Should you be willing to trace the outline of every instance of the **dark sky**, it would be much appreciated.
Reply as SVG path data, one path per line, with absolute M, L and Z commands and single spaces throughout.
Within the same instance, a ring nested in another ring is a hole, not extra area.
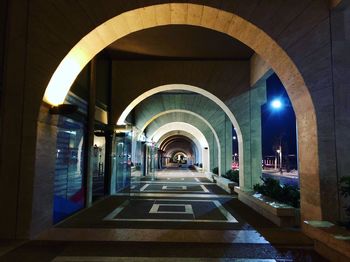
M 274 145 L 278 145 L 281 136 L 282 147 L 282 151 L 285 154 L 296 154 L 296 127 L 295 114 L 286 90 L 276 74 L 274 74 L 266 80 L 267 92 L 267 102 L 263 105 L 261 109 L 262 131 L 262 150 L 263 156 L 274 155 Z M 283 105 L 281 109 L 277 110 L 271 107 L 271 101 L 277 98 L 280 99 Z
M 281 137 L 282 149 L 283 155 L 290 154 L 295 156 L 297 152 L 296 141 L 296 125 L 295 114 L 286 90 L 276 74 L 272 74 L 266 81 L 267 102 L 261 107 L 262 140 L 262 156 L 271 156 L 275 155 L 276 149 L 280 142 Z M 278 110 L 272 108 L 271 103 L 273 100 L 278 98 L 282 102 L 283 106 Z M 238 152 L 238 147 L 237 140 L 233 140 L 233 154 Z M 233 128 L 233 130 L 233 136 L 237 136 Z

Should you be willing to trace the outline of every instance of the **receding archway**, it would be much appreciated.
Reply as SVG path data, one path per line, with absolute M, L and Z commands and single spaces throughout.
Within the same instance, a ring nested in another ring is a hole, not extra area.
M 160 142 L 170 134 L 174 131 L 182 131 L 186 133 L 192 134 L 200 143 L 202 149 L 202 153 L 203 165 L 208 171 L 210 167 L 210 157 L 208 147 L 209 149 L 209 145 L 207 140 L 203 133 L 196 127 L 188 123 L 182 122 L 171 122 L 158 128 L 149 138 L 156 143 L 156 144 Z M 220 142 L 215 132 L 214 135 L 217 146 L 218 156 L 217 163 L 218 161 L 218 167 L 220 167 L 221 161 L 221 153 Z
M 188 110 L 177 109 L 175 110 L 170 110 L 164 111 L 153 116 L 147 121 L 141 129 L 141 133 L 146 129 L 148 125 L 150 125 L 153 121 L 162 116 L 173 113 L 183 113 L 192 115 L 197 118 L 199 119 L 206 124 L 213 134 L 218 148 L 218 171 L 220 176 L 221 174 L 221 148 L 221 144 L 218 136 L 215 130 L 211 124 L 205 118 L 198 114 Z M 243 176 L 243 169 L 241 169 L 241 172 Z M 205 146 L 203 147 L 209 147 L 207 146 L 209 145 Z
M 302 199 L 301 204 L 302 210 L 310 210 L 309 219 L 322 219 L 321 199 L 319 170 L 318 147 L 317 121 L 314 107 L 309 93 L 302 76 L 294 63 L 286 53 L 271 37 L 262 30 L 246 20 L 234 14 L 215 8 L 202 5 L 183 3 L 170 3 L 166 4 L 154 5 L 129 11 L 119 15 L 101 24 L 79 41 L 64 58 L 53 75 L 45 92 L 44 99 L 48 103 L 55 105 L 62 103 L 73 81 L 88 62 L 106 46 L 126 35 L 139 30 L 162 25 L 177 24 L 185 24 L 209 28 L 229 35 L 239 40 L 251 48 L 265 60 L 274 70 L 282 81 L 292 101 L 296 114 L 298 126 L 299 150 Z M 303 216 L 307 215 L 303 211 Z
M 170 132 L 161 137 L 156 145 L 158 147 L 162 150 L 163 150 L 162 146 L 164 145 L 164 141 L 165 142 L 172 137 L 177 136 L 181 136 L 186 138 L 194 143 L 195 147 L 196 150 L 197 148 L 196 156 L 198 156 L 198 159 L 203 159 L 203 152 L 199 149 L 205 148 L 209 149 L 209 145 L 204 141 L 199 142 L 198 139 L 191 134 L 187 132 L 183 131 L 174 131 Z M 205 167 L 204 169 L 208 171 L 210 168 L 209 156 L 207 153 L 206 156 L 207 154 L 206 158 L 208 159 L 208 163 Z M 204 144 L 202 143 L 205 142 Z
M 174 145 L 181 143 L 186 145 L 187 149 L 190 149 L 192 156 L 196 156 L 196 159 L 199 159 L 199 154 L 198 152 L 200 148 L 198 150 L 198 144 L 196 144 L 196 142 L 186 136 L 184 136 L 177 134 L 179 135 L 174 135 L 167 138 L 167 139 L 160 143 L 159 147 L 158 148 L 162 151 L 168 152 L 171 148 L 172 151 L 174 149 Z

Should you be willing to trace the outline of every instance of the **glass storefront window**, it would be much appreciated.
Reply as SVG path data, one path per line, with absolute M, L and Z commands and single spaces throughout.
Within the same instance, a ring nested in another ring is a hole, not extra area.
M 60 117 L 58 125 L 57 140 L 56 165 L 55 170 L 54 193 L 54 215 L 53 220 L 55 224 L 78 210 L 84 207 L 85 197 L 83 182 L 84 158 L 84 135 L 85 133 L 84 124 L 78 122 L 66 117 Z
M 85 102 L 72 94 L 69 94 L 66 99 L 65 103 L 70 103 L 78 105 L 79 115 L 73 119 L 73 118 L 62 115 L 58 117 L 57 129 L 56 152 L 55 176 L 54 183 L 54 195 L 53 218 L 53 223 L 55 224 L 81 209 L 85 206 L 84 174 L 85 164 L 85 148 L 86 118 L 87 106 Z

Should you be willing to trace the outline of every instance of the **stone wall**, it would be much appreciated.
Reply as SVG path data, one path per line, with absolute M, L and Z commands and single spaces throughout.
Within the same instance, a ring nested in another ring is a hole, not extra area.
M 349 80 L 350 66 L 350 1 L 342 1 L 342 3 L 336 8 L 332 10 L 331 17 L 332 45 L 333 78 L 334 88 L 334 104 L 336 147 L 336 154 L 338 178 L 350 175 L 350 159 L 349 155 L 350 145 L 350 84 Z M 345 199 L 341 198 L 340 208 L 350 204 L 350 198 Z M 341 209 L 341 219 L 346 220 L 344 209 Z M 327 171 L 329 169 L 325 167 Z
M 115 122 L 127 106 L 137 97 L 150 89 L 169 84 L 185 84 L 195 86 L 203 89 L 213 94 L 223 101 L 229 98 L 243 93 L 249 89 L 249 61 L 114 61 L 112 72 L 112 88 L 113 114 L 116 117 Z
M 48 112 L 49 108 L 48 105 L 43 104 L 40 109 L 37 128 L 36 162 L 35 171 L 36 175 L 34 181 L 33 200 L 31 226 L 32 229 L 30 233 L 31 237 L 33 237 L 52 226 L 53 222 L 53 205 L 54 185 L 55 167 L 57 150 L 56 146 L 57 134 L 57 127 L 58 115 L 50 115 Z

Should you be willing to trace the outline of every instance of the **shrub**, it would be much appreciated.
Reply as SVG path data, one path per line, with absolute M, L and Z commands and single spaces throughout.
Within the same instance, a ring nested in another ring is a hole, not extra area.
M 217 174 L 218 174 L 218 167 L 216 167 L 212 169 L 212 173 Z
M 201 169 L 203 167 L 202 163 L 200 163 L 199 166 Z
M 225 173 L 227 174 L 221 175 L 224 177 L 234 182 L 239 183 L 239 171 L 237 170 L 229 170 Z
M 260 178 L 264 181 L 262 185 L 258 184 L 254 185 L 254 191 L 255 191 L 263 195 L 271 198 L 279 202 L 290 205 L 296 208 L 300 208 L 300 194 L 299 190 L 296 186 L 286 185 L 282 186 L 278 181 L 272 178 Z

